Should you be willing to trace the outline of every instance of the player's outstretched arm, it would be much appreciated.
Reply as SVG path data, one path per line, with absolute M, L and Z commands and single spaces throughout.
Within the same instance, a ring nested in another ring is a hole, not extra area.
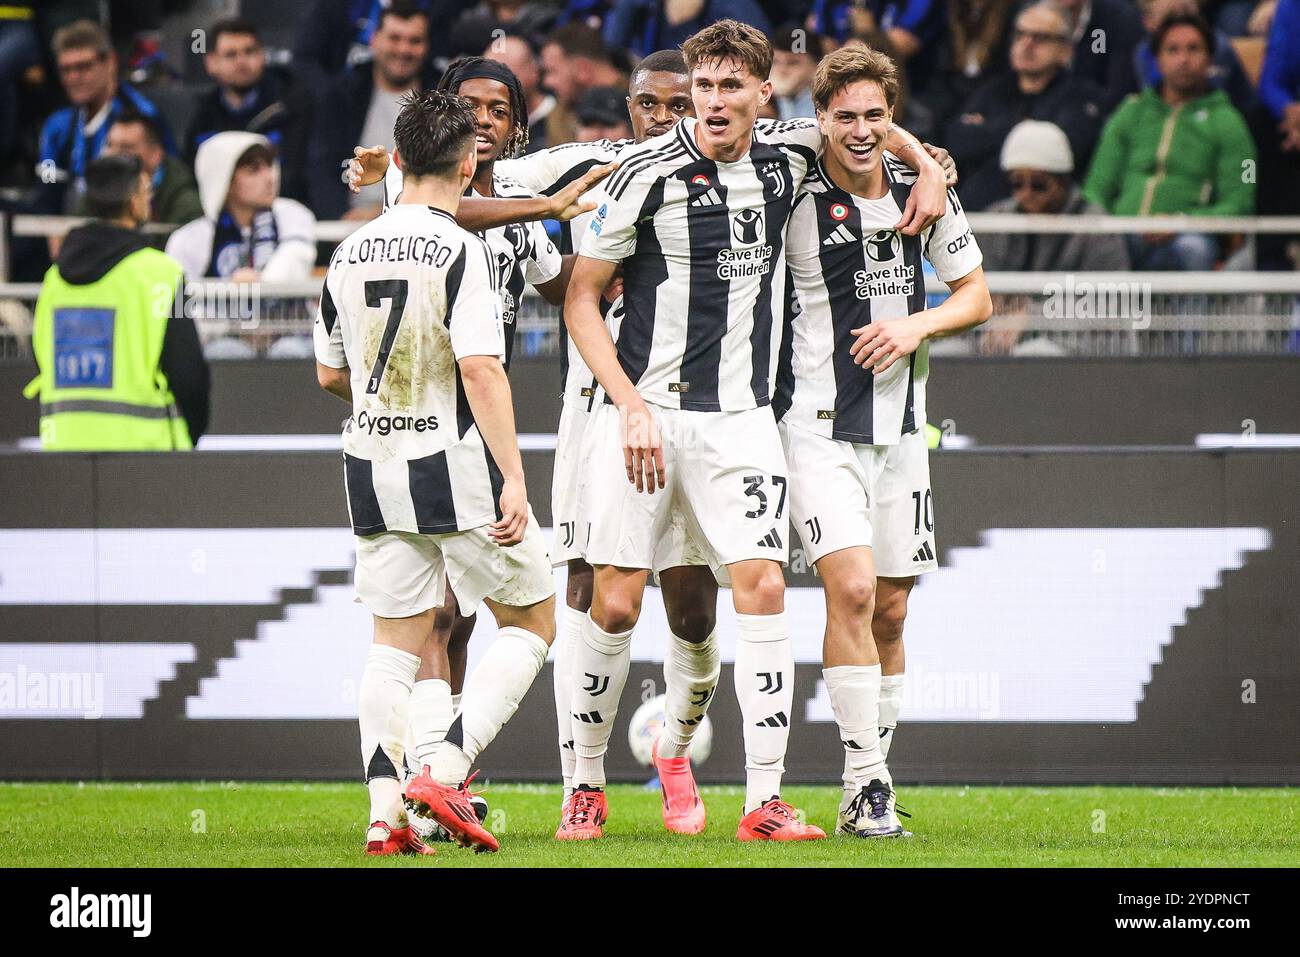
M 978 266 L 964 277 L 947 283 L 952 294 L 940 305 L 900 319 L 880 321 L 850 332 L 858 338 L 849 350 L 857 365 L 871 367 L 875 374 L 882 373 L 897 360 L 914 352 L 925 339 L 940 338 L 957 334 L 975 327 L 987 320 L 992 312 L 992 303 L 982 266 Z
M 617 263 L 579 255 L 574 264 L 565 302 L 564 318 L 569 334 L 594 376 L 624 417 L 624 446 L 626 475 L 639 491 L 653 492 L 665 486 L 665 467 L 658 428 L 644 401 L 618 361 L 614 343 L 599 308 L 601 296 L 615 277 L 618 267 Z
M 522 541 L 528 522 L 528 506 L 522 461 L 518 446 L 511 392 L 505 370 L 499 356 L 471 355 L 460 359 L 458 363 L 465 395 L 480 433 L 505 480 L 499 503 L 502 518 L 489 527 L 489 533 L 496 543 L 503 546 L 510 546 Z
M 350 370 L 347 366 L 335 368 L 316 361 L 318 383 L 321 388 L 351 405 L 352 401 Z
M 473 195 L 463 197 L 457 215 L 457 222 L 465 229 L 481 231 L 509 224 L 553 219 L 567 221 L 596 208 L 594 203 L 582 200 L 583 196 L 617 169 L 617 162 L 593 168 L 553 195 L 524 198 L 485 197 Z M 384 181 L 391 159 L 390 154 L 381 146 L 367 147 L 358 146 L 346 164 L 345 179 L 350 190 L 356 194 L 363 187 Z
M 551 219 L 567 221 L 596 208 L 593 202 L 585 201 L 581 198 L 617 168 L 617 163 L 593 168 L 593 169 L 551 196 L 542 195 L 523 198 L 509 198 L 468 195 L 462 199 L 457 215 L 457 222 L 464 228 L 473 231 L 482 231 L 503 225 Z
M 947 178 L 943 168 L 913 135 L 897 125 L 891 124 L 885 147 L 918 173 L 918 179 L 910 194 L 903 216 L 894 228 L 908 235 L 918 235 L 942 216 L 946 207 Z

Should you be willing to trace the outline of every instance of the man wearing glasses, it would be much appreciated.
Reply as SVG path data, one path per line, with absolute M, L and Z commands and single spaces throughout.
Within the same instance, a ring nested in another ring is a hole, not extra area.
M 44 211 L 60 212 L 71 208 L 84 188 L 84 176 L 87 165 L 101 153 L 114 120 L 126 109 L 150 118 L 158 125 L 166 154 L 175 155 L 176 146 L 170 131 L 155 105 L 132 87 L 117 80 L 118 59 L 103 29 L 93 21 L 81 20 L 60 29 L 54 34 L 53 45 L 60 81 L 72 106 L 56 111 L 45 121 L 40 138 L 40 161 L 37 172 L 45 187 L 40 204 Z M 73 185 L 73 197 L 67 194 L 67 185 Z
M 1066 214 L 1070 215 L 1105 214 L 1105 209 L 1085 199 L 1074 179 L 1075 166 L 1070 145 L 1064 132 L 1052 123 L 1026 119 L 1013 128 L 1003 145 L 1000 158 L 1001 171 L 1012 194 L 1010 198 L 990 204 L 988 213 Z M 987 232 L 979 238 L 987 271 L 1062 271 L 1066 272 L 1125 271 L 1131 267 L 1123 235 L 1111 233 L 1036 234 Z M 1025 334 L 1021 304 L 1008 301 L 1000 303 L 999 318 L 987 326 L 982 347 L 988 353 L 1040 354 L 1048 344 L 1043 338 Z
M 1090 81 L 1075 77 L 1069 70 L 1072 48 L 1065 16 L 1053 2 L 1039 2 L 1022 10 L 1016 18 L 1010 51 L 1011 71 L 985 82 L 975 89 L 956 118 L 948 124 L 945 143 L 962 162 L 963 200 L 969 210 L 981 210 L 1010 194 L 998 160 L 1008 133 L 1020 121 L 1030 119 L 1051 122 L 1065 131 L 1078 168 L 1085 168 L 1102 126 L 1107 93 Z

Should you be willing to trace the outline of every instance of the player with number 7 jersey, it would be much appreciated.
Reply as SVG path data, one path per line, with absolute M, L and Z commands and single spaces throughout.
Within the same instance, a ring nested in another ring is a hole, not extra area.
M 344 239 L 331 258 L 315 330 L 318 381 L 353 408 L 343 432 L 346 493 L 357 549 L 356 595 L 374 615 L 374 642 L 358 694 L 363 766 L 372 803 L 366 853 L 429 852 L 409 826 L 398 770 L 417 761 L 405 742 L 416 672 L 431 641 L 435 613 L 451 593 L 464 608 L 487 602 L 499 631 L 465 686 L 459 713 L 452 717 L 450 694 L 444 681 L 437 713 L 448 715 L 439 738 L 419 753 L 420 772 L 406 784 L 405 798 L 416 814 L 433 819 L 458 843 L 495 851 L 498 842 L 478 821 L 467 786 L 471 763 L 513 714 L 545 661 L 554 633 L 554 584 L 541 530 L 528 504 L 505 360 L 498 267 L 487 244 L 455 223 L 460 197 L 476 170 L 474 114 L 467 99 L 437 90 L 404 97 L 394 134 L 408 167 L 402 202 Z

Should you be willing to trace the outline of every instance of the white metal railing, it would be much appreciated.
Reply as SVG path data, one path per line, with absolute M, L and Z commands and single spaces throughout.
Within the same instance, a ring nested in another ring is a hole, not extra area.
M 1133 233 L 1300 234 L 1300 216 L 1223 217 L 1178 215 L 1140 216 L 1023 214 L 970 212 L 968 218 L 974 231 L 1003 234 L 1034 233 L 1099 233 L 1128 234 Z M 34 238 L 60 236 L 85 221 L 83 217 L 15 214 L 12 229 L 14 237 Z M 339 242 L 364 223 L 357 221 L 336 220 L 317 222 L 317 240 L 323 242 Z M 179 225 L 152 223 L 146 226 L 145 231 L 152 234 L 167 234 Z
M 988 273 L 994 300 L 994 316 L 976 332 L 934 344 L 934 353 L 963 352 L 982 354 L 1063 354 L 1089 356 L 1157 356 L 1219 354 L 1300 354 L 1300 273 L 1213 272 L 1209 273 Z M 208 281 L 187 283 L 184 305 L 214 356 L 241 357 L 260 355 L 309 356 L 311 327 L 315 317 L 321 280 L 254 284 Z M 559 311 L 528 289 L 518 308 L 515 355 L 554 356 L 560 352 Z M 0 359 L 23 354 L 40 284 L 0 284 Z M 928 276 L 926 290 L 938 298 L 948 292 L 945 285 Z

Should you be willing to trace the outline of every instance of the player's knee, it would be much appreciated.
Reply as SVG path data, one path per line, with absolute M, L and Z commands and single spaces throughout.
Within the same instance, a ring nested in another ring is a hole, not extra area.
M 713 631 L 716 623 L 713 608 L 690 608 L 685 610 L 675 610 L 670 612 L 668 616 L 670 630 L 676 636 L 685 641 L 696 644 L 705 641 Z
M 872 614 L 876 597 L 875 580 L 869 576 L 856 576 L 836 584 L 832 592 L 832 602 L 835 612 L 841 616 L 866 622 Z
M 635 625 L 639 617 L 641 603 L 639 597 L 629 594 L 617 592 L 600 596 L 599 602 L 593 601 L 591 612 L 593 620 L 600 628 L 609 633 L 618 633 L 631 630 Z
M 444 646 L 450 641 L 456 620 L 456 609 L 454 604 L 446 604 L 441 607 L 437 608 L 434 615 L 432 631 Z
M 779 612 L 783 606 L 785 589 L 784 577 L 780 566 L 774 563 L 763 563 L 772 567 L 766 567 L 754 574 L 744 585 L 749 603 L 755 607 L 763 610 L 757 613 L 772 614 Z
M 566 591 L 566 602 L 568 607 L 581 611 L 587 611 L 591 608 L 594 575 L 591 567 L 584 562 L 574 560 L 569 563 Z
M 902 640 L 904 623 L 907 611 L 907 593 L 894 593 L 877 600 L 872 621 L 872 633 L 877 644 L 897 642 Z

